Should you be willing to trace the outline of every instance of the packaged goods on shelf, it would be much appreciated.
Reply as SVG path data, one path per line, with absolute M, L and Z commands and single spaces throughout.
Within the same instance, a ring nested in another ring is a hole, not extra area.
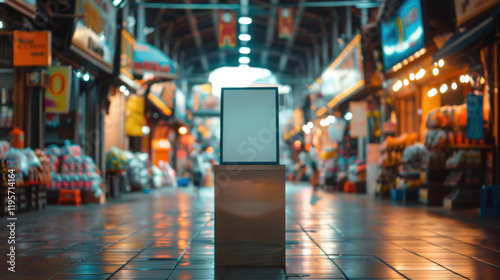
M 51 145 L 46 149 L 46 153 L 51 171 L 51 182 L 48 187 L 50 190 L 71 189 L 79 189 L 96 197 L 100 197 L 103 193 L 102 187 L 103 179 L 98 168 L 93 160 L 90 156 L 84 155 L 82 156 L 81 150 L 82 150 L 81 146 L 74 144 L 67 143 L 62 147 Z

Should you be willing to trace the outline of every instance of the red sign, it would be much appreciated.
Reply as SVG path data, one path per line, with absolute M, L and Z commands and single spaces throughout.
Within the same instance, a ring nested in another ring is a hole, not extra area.
M 290 8 L 280 8 L 279 11 L 278 35 L 280 39 L 286 39 L 291 37 L 292 30 L 293 28 L 292 24 L 293 14 L 293 10 Z
M 231 11 L 219 11 L 219 40 L 218 44 L 220 49 L 235 49 L 237 41 L 236 40 L 236 16 L 235 12 Z

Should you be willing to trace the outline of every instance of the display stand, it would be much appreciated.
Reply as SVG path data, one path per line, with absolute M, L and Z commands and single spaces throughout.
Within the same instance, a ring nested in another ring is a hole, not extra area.
M 278 127 L 278 88 L 223 88 L 221 94 L 221 165 L 215 166 L 215 266 L 273 266 L 285 267 L 285 166 L 279 164 Z
M 215 167 L 215 266 L 285 266 L 285 165 L 221 165 Z

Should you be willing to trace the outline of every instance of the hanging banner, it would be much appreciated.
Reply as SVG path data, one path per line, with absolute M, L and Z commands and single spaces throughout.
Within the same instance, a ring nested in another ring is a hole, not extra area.
M 466 134 L 466 138 L 472 140 L 479 140 L 483 139 L 483 130 L 484 126 L 483 117 L 483 96 L 477 95 L 473 93 L 469 93 L 467 96 L 467 115 Z
M 236 16 L 235 12 L 231 11 L 219 11 L 219 42 L 218 44 L 220 49 L 232 49 L 236 48 Z
M 51 31 L 14 31 L 13 58 L 13 66 L 48 66 L 52 64 L 51 45 Z
M 350 136 L 353 138 L 363 137 L 367 137 L 367 113 L 368 109 L 366 101 L 353 102 L 354 101 L 349 103 L 349 110 L 352 115 L 352 119 L 350 120 L 351 128 Z
M 293 9 L 289 8 L 280 8 L 279 11 L 278 35 L 280 39 L 287 39 L 291 37 L 293 26 L 292 28 L 293 14 Z
M 49 86 L 45 91 L 44 100 L 45 108 L 45 112 L 50 113 L 69 113 L 69 105 L 71 89 L 71 76 L 72 70 L 71 66 L 52 66 L 48 67 L 49 79 Z
M 131 95 L 128 99 L 126 105 L 126 116 L 125 131 L 127 136 L 138 137 L 144 136 L 142 129 L 145 123 L 144 111 L 145 109 L 145 99 L 143 96 Z

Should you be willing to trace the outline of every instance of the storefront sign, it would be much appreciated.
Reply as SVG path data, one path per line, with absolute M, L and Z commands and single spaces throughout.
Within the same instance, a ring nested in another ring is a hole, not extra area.
M 365 137 L 367 136 L 367 116 L 368 106 L 366 101 L 361 101 L 357 102 L 349 102 L 349 110 L 352 114 L 352 118 L 350 121 L 351 128 L 350 135 L 352 138 Z
M 212 85 L 208 83 L 206 84 L 194 85 L 192 89 L 192 103 L 193 103 L 192 107 L 193 111 L 197 112 L 201 111 L 206 112 L 217 113 L 220 109 L 220 96 L 215 96 L 212 92 Z
M 13 58 L 13 66 L 48 66 L 52 64 L 51 41 L 51 31 L 14 31 Z
M 469 93 L 467 96 L 467 115 L 466 134 L 466 138 L 472 140 L 479 140 L 483 139 L 483 131 L 484 127 L 483 114 L 483 96 L 477 95 L 473 93 Z
M 330 65 L 316 82 L 311 85 L 311 90 L 315 89 L 318 90 L 327 102 L 329 107 L 332 108 L 344 99 L 363 87 L 365 83 L 361 43 L 361 35 L 358 34 L 347 46 L 335 61 Z M 325 105 L 323 104 L 318 104 L 316 106 L 318 110 Z
M 75 26 L 75 31 L 73 35 L 72 42 L 78 49 L 91 56 L 91 58 L 96 59 L 109 68 L 113 68 L 113 61 L 116 42 L 116 9 L 113 5 L 111 0 L 76 0 L 76 14 L 84 14 L 83 18 L 78 19 Z
M 120 65 L 120 73 L 133 80 L 133 62 L 134 50 L 135 40 L 125 29 L 121 29 L 121 42 Z
M 469 20 L 479 15 L 487 10 L 491 7 L 495 5 L 500 3 L 500 0 L 454 0 L 457 24 L 459 26 L 465 23 Z
M 235 12 L 231 11 L 219 11 L 219 40 L 218 45 L 220 49 L 234 49 L 236 46 L 236 16 Z
M 45 91 L 44 104 L 45 102 L 45 111 L 48 113 L 69 113 L 69 105 L 71 89 L 71 76 L 72 70 L 71 66 L 54 66 L 48 67 L 49 77 L 49 87 Z
M 407 0 L 401 5 L 392 18 L 381 24 L 381 35 L 383 51 L 384 66 L 387 71 L 397 64 L 410 57 L 425 46 L 424 35 L 424 29 L 422 15 L 422 10 L 420 0 Z

